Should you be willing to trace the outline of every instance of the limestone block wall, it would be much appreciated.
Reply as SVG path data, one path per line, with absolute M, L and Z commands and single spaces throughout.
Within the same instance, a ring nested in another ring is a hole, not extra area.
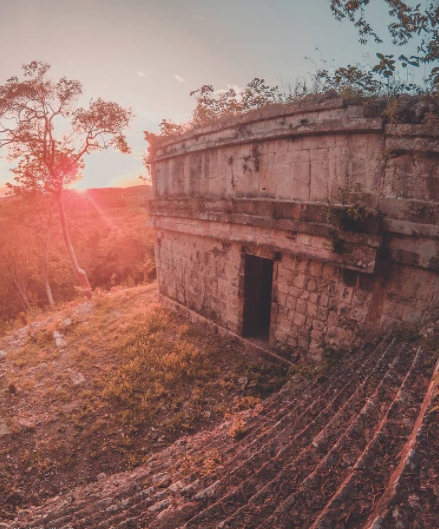
M 185 306 L 212 321 L 234 332 L 238 332 L 238 296 L 239 268 L 241 264 L 240 247 L 236 244 L 229 244 L 210 238 L 176 232 L 166 232 L 160 229 L 157 234 L 156 256 L 159 281 L 161 294 Z
M 275 106 L 192 132 L 177 138 L 163 138 L 150 148 L 154 196 L 150 204 L 150 224 L 156 227 L 159 288 L 162 298 L 239 336 L 243 334 L 245 255 L 255 255 L 273 262 L 269 340 L 264 347 L 287 356 L 304 349 L 317 354 L 328 346 L 347 347 L 368 340 L 389 326 L 420 323 L 439 316 L 439 137 L 421 125 L 385 125 L 382 118 L 365 116 L 365 106 L 349 104 L 341 98 L 314 98 L 297 105 Z M 341 196 L 348 196 L 359 187 L 367 214 L 361 223 L 347 230 L 340 219 L 347 217 L 351 204 L 342 203 Z
M 318 260 L 285 253 L 276 263 L 273 281 L 272 332 L 270 339 L 270 348 L 290 356 L 298 347 L 317 354 L 326 345 L 341 347 L 358 345 L 367 337 L 374 338 L 379 329 L 396 324 L 406 323 L 410 324 L 426 321 L 437 313 L 439 302 L 439 276 L 435 273 L 417 268 L 393 264 L 381 275 L 365 274 Z M 173 300 L 239 336 L 242 328 L 243 260 L 244 251 L 269 257 L 270 253 L 219 240 L 212 237 L 196 236 L 175 231 L 158 230 L 157 259 L 161 295 Z
M 326 345 L 341 347 L 359 345 L 365 340 L 371 340 L 383 329 L 399 325 L 420 323 L 436 317 L 439 304 L 439 275 L 418 268 L 396 265 L 386 265 L 386 270 L 381 274 L 362 274 L 326 263 L 285 255 L 278 267 L 276 282 L 277 294 L 277 302 L 274 313 L 272 346 L 276 349 L 298 348 L 308 350 L 312 353 L 317 353 Z
M 258 198 L 323 202 L 335 194 L 340 187 L 361 184 L 364 190 L 374 194 L 379 190 L 381 173 L 382 119 L 360 117 L 362 110 L 357 107 L 344 107 L 338 98 L 325 103 L 329 107 L 320 111 L 311 110 L 284 116 L 277 116 L 262 122 L 258 121 L 239 125 L 240 138 L 228 137 L 229 130 L 211 132 L 203 134 L 201 147 L 199 138 L 157 149 L 154 155 L 160 162 L 156 167 L 157 195 L 161 197 Z M 249 139 L 257 140 L 268 137 L 273 138 L 269 141 L 249 142 Z

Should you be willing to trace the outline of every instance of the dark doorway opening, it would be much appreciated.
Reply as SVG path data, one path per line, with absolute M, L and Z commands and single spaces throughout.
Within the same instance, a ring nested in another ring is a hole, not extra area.
M 244 290 L 243 336 L 268 341 L 269 337 L 270 325 L 271 306 L 273 271 L 273 260 L 262 258 L 250 255 L 245 255 Z

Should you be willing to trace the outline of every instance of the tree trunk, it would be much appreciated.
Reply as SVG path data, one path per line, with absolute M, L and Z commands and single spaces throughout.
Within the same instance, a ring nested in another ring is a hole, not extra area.
M 43 280 L 49 305 L 49 306 L 53 308 L 55 306 L 53 297 L 49 281 L 48 282 L 48 278 L 45 272 L 43 272 Z
M 50 204 L 49 214 L 48 221 L 46 229 L 46 235 L 45 250 L 42 275 L 48 301 L 50 307 L 54 307 L 54 302 L 52 293 L 50 285 L 48 278 L 48 263 L 49 251 L 50 231 L 52 212 L 52 204 Z
M 14 252 L 4 257 L 3 264 L 3 268 L 10 277 L 12 283 L 21 308 L 25 312 L 30 311 L 31 307 L 26 293 L 27 285 L 27 279 L 26 265 L 22 263 L 19 255 Z
M 16 292 L 19 302 L 20 305 L 23 311 L 23 312 L 28 313 L 31 309 L 31 307 L 26 294 L 24 291 L 18 291 Z
M 92 295 L 92 290 L 85 271 L 80 268 L 78 264 L 74 249 L 71 242 L 68 230 L 65 214 L 64 206 L 63 202 L 62 191 L 56 194 L 56 196 L 60 217 L 61 224 L 64 242 L 68 252 L 73 271 L 79 283 L 84 290 L 87 298 L 91 299 Z

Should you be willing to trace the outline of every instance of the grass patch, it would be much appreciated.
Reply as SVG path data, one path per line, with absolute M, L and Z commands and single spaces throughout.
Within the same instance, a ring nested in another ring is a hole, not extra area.
M 233 341 L 221 339 L 193 325 L 181 323 L 178 318 L 160 310 L 155 310 L 152 314 L 139 318 L 128 327 L 124 337 L 115 349 L 118 360 L 118 368 L 105 375 L 100 375 L 96 382 L 100 389 L 94 398 L 109 405 L 122 425 L 138 426 L 146 422 L 167 437 L 195 431 L 199 422 L 206 418 L 206 410 L 217 416 L 253 406 L 284 383 L 287 375 L 286 369 L 281 366 L 252 361 Z M 246 397 L 237 405 L 235 396 Z M 228 403 L 220 408 L 211 405 L 215 403 Z M 243 388 L 238 380 L 244 378 L 247 382 Z
M 137 288 L 96 295 L 91 304 L 73 304 L 53 320 L 33 331 L 26 339 L 24 346 L 10 354 L 7 376 L 8 389 L 3 416 L 14 418 L 9 439 L 0 440 L 0 446 L 9 456 L 0 472 L 0 508 L 11 515 L 31 502 L 64 492 L 79 484 L 91 481 L 101 472 L 109 474 L 131 469 L 147 460 L 154 452 L 167 446 L 183 435 L 212 427 L 235 412 L 255 407 L 266 397 L 280 388 L 289 376 L 287 367 L 262 361 L 251 356 L 234 340 L 227 339 L 160 308 L 153 302 L 154 288 Z M 53 331 L 63 332 L 68 346 L 60 352 L 54 344 Z M 203 472 L 210 473 L 219 463 L 220 457 L 212 452 L 212 457 L 203 463 Z M 83 374 L 85 381 L 75 385 L 71 372 Z M 21 426 L 29 419 L 37 419 L 31 429 Z M 62 324 L 68 318 L 72 321 L 66 329 Z M 241 436 L 240 429 L 236 424 L 236 437 Z M 36 482 L 40 484 L 37 490 L 31 484 Z M 186 461 L 189 466 L 196 461 Z

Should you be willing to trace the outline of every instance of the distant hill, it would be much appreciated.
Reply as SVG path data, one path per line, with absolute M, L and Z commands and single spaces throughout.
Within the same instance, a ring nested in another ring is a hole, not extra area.
M 139 185 L 125 188 L 95 188 L 84 190 L 69 189 L 65 190 L 65 200 L 68 202 L 75 202 L 75 204 L 84 203 L 85 206 L 92 201 L 97 205 L 104 208 L 125 207 L 142 207 L 151 196 L 151 186 L 147 185 Z M 13 200 L 17 200 L 17 197 L 9 196 L 0 196 L 0 204 L 9 202 Z
M 73 190 L 66 190 L 65 195 L 65 199 L 66 205 L 74 205 L 83 209 L 98 207 L 106 209 L 121 208 L 142 208 L 146 206 L 146 202 L 151 195 L 151 186 L 142 185 L 125 188 L 98 188 L 81 191 Z
M 81 191 L 75 190 L 66 190 L 64 196 L 65 209 L 71 238 L 80 264 L 87 272 L 93 288 L 108 289 L 118 284 L 133 285 L 151 280 L 154 275 L 154 249 L 152 230 L 146 226 L 147 214 L 146 202 L 150 195 L 150 186 L 140 185 L 126 188 L 104 188 Z M 20 271 L 20 276 L 26 284 L 26 293 L 32 308 L 43 308 L 48 304 L 42 274 L 45 251 L 49 205 L 52 201 L 50 197 L 45 200 L 38 197 L 26 197 L 18 195 L 0 199 L 0 272 L 5 265 L 5 256 L 12 256 Z M 53 203 L 48 248 L 49 277 L 55 302 L 72 300 L 76 295 L 76 284 L 61 233 L 57 207 Z M 23 302 L 17 293 L 17 287 L 11 275 L 3 273 L 0 277 L 0 336 L 7 321 L 15 317 L 24 309 Z

